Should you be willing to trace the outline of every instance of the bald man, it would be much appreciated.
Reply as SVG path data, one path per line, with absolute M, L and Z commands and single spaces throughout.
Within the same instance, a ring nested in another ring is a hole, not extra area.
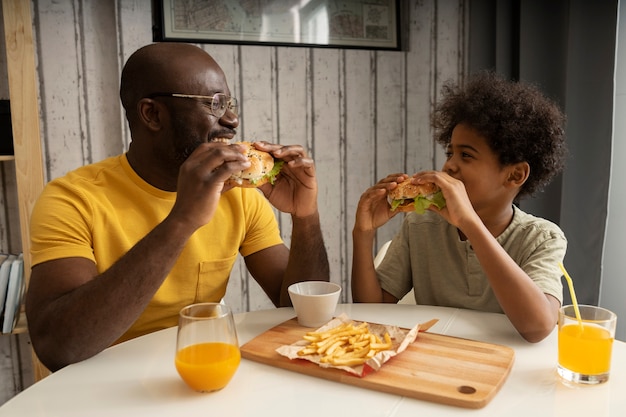
M 133 139 L 127 152 L 80 168 L 48 183 L 36 204 L 31 219 L 32 272 L 25 304 L 32 344 L 40 360 L 52 371 L 95 355 L 113 344 L 177 324 L 178 311 L 187 304 L 209 301 L 220 302 L 226 291 L 230 272 L 240 252 L 249 271 L 277 307 L 290 305 L 286 287 L 301 280 L 329 280 L 329 268 L 319 220 L 315 166 L 301 146 L 283 146 L 263 142 L 255 146 L 286 162 L 276 182 L 259 187 L 263 194 L 254 189 L 234 188 L 225 184 L 230 175 L 250 166 L 239 145 L 229 143 L 235 136 L 239 123 L 236 98 L 232 97 L 223 70 L 202 48 L 182 43 L 153 43 L 134 52 L 122 70 L 120 96 Z M 290 249 L 282 242 L 272 206 L 292 216 L 292 235 Z

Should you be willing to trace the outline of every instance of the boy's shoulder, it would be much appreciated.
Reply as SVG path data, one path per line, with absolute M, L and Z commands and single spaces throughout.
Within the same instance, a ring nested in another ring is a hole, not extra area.
M 524 231 L 528 233 L 533 233 L 550 234 L 565 239 L 564 231 L 555 223 L 547 219 L 533 215 L 524 211 L 516 206 L 514 206 L 514 214 L 512 222 L 508 229 L 520 232 Z

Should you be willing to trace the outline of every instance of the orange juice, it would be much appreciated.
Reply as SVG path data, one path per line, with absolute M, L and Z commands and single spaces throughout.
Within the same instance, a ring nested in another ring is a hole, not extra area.
M 187 385 L 197 391 L 203 391 L 205 392 L 219 390 L 226 386 L 236 371 L 239 365 L 241 356 L 238 347 L 230 344 L 215 342 L 209 343 L 201 343 L 188 346 L 177 352 L 175 359 L 175 365 L 178 372 Z
M 576 323 L 574 324 L 566 324 L 559 328 L 558 335 L 558 361 L 561 367 L 573 372 L 585 375 L 595 375 L 608 373 L 610 369 L 611 357 L 611 351 L 613 340 L 610 332 L 606 329 L 589 324 L 583 323 L 582 327 Z

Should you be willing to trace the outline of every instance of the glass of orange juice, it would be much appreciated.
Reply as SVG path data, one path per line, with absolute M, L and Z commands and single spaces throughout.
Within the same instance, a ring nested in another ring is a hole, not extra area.
M 175 366 L 180 376 L 187 385 L 198 392 L 210 392 L 220 390 L 228 384 L 238 368 L 241 358 L 236 330 L 232 313 L 228 306 L 218 303 L 200 303 L 186 306 L 180 311 L 175 360 Z
M 558 326 L 558 364 L 557 369 L 558 373 L 565 381 L 583 384 L 598 384 L 608 381 L 610 371 L 612 347 L 615 335 L 617 317 L 614 313 L 601 307 L 586 305 L 579 305 L 580 321 L 578 319 L 573 305 L 562 306 L 559 311 Z

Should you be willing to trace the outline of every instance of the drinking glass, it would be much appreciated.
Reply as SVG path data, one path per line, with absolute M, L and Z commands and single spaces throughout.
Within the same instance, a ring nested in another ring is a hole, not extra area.
M 186 306 L 180 311 L 175 360 L 176 369 L 185 383 L 194 390 L 201 392 L 210 392 L 220 390 L 228 384 L 238 368 L 241 358 L 236 330 L 232 313 L 228 306 L 218 303 L 200 303 Z
M 608 381 L 610 371 L 612 347 L 615 335 L 616 325 L 616 316 L 613 312 L 597 306 L 579 305 L 580 319 L 579 323 L 573 304 L 562 307 L 559 311 L 558 328 L 558 373 L 565 381 L 582 384 L 598 384 Z

